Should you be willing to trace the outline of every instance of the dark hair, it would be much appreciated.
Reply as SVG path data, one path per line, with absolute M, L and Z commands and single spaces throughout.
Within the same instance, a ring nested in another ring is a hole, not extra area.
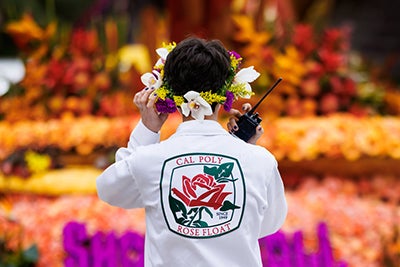
M 182 95 L 191 90 L 199 92 L 211 91 L 214 93 L 223 86 L 230 73 L 230 56 L 219 40 L 205 41 L 207 40 L 191 37 L 181 42 L 168 54 L 164 68 L 164 82 L 168 84 L 172 91 L 176 95 Z

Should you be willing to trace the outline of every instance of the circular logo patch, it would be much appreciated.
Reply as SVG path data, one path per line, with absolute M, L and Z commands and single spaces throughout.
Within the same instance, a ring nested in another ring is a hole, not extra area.
M 193 153 L 195 154 L 184 154 L 169 159 L 164 162 L 160 184 L 160 191 L 164 216 L 169 229 L 173 232 L 179 235 L 191 238 L 210 238 L 226 234 L 238 228 L 240 225 L 245 205 L 245 184 L 241 168 L 236 159 L 225 155 L 213 154 Z

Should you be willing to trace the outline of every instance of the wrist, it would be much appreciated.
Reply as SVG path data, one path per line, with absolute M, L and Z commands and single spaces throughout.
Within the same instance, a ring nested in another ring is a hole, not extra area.
M 143 124 L 146 128 L 154 133 L 159 133 L 159 132 L 161 129 L 161 127 L 153 125 L 154 124 L 144 122 L 142 121 Z

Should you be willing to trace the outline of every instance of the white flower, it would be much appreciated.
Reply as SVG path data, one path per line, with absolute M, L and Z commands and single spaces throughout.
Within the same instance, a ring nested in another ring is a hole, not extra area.
M 168 49 L 163 47 L 161 48 L 156 49 L 156 53 L 160 56 L 160 59 L 156 62 L 155 66 L 164 65 L 164 64 L 169 53 Z
M 160 73 L 157 71 L 153 70 L 152 73 L 145 73 L 141 76 L 141 80 L 144 85 L 150 89 L 158 89 L 162 84 L 162 79 Z
M 254 66 L 249 66 L 251 67 L 244 68 L 237 72 L 234 78 L 233 84 L 239 84 L 243 83 L 245 87 L 246 94 L 241 97 L 245 98 L 250 98 L 252 91 L 252 89 L 249 83 L 252 82 L 257 79 L 260 75 L 255 69 L 254 71 Z
M 181 106 L 183 116 L 184 114 L 186 117 L 190 114 L 194 119 L 203 120 L 205 115 L 206 116 L 212 115 L 212 109 L 209 103 L 208 103 L 202 98 L 198 92 L 192 91 L 188 91 L 184 96 L 184 98 L 189 102 L 187 103 L 183 103 Z

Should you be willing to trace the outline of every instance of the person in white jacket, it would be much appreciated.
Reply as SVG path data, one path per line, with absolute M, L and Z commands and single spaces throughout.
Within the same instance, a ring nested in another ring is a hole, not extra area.
M 218 121 L 218 114 L 222 107 L 233 114 L 228 123 L 228 130 L 234 132 L 238 128 L 236 121 L 240 113 L 236 110 L 231 109 L 233 100 L 239 97 L 248 97 L 252 95 L 250 83 L 260 75 L 251 67 L 240 69 L 241 57 L 233 51 L 227 51 L 218 40 L 209 41 L 192 37 L 178 44 L 172 43 L 156 51 L 161 57 L 151 73 L 144 74 L 141 79 L 147 87 L 135 95 L 134 102 L 140 110 L 141 119 L 132 132 L 127 147 L 119 148 L 116 154 L 116 161 L 97 178 L 97 190 L 99 198 L 112 205 L 126 209 L 145 208 L 146 216 L 145 251 L 145 267 L 162 266 L 207 266 L 253 267 L 262 265 L 258 239 L 276 232 L 283 224 L 287 214 L 284 186 L 274 156 L 264 148 L 254 144 L 264 131 L 259 125 L 256 134 L 246 143 L 223 128 Z M 177 110 L 182 114 L 182 122 L 172 136 L 160 142 L 160 129 L 167 120 L 168 114 Z

